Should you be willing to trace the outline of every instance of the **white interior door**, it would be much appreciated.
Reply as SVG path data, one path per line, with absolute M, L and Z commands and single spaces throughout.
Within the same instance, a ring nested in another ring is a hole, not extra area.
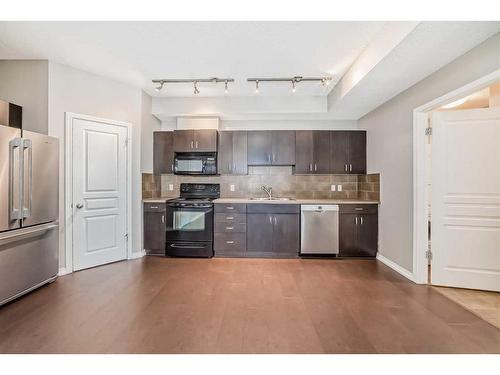
M 73 122 L 73 192 L 73 267 L 75 271 L 127 258 L 127 154 L 126 149 L 127 127 L 75 118 Z
M 462 110 L 435 113 L 433 120 L 432 153 L 432 250 L 431 282 L 436 285 L 500 291 L 500 107 L 488 109 Z

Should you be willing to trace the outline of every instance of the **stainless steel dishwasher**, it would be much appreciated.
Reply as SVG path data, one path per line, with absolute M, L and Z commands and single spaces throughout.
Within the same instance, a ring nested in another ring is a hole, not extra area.
M 326 254 L 331 255 L 338 254 L 339 250 L 339 205 L 301 205 L 301 248 L 300 253 L 304 255 L 313 254 Z

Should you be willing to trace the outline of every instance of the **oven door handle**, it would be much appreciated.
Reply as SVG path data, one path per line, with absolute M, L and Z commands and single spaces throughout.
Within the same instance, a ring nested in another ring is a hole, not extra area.
M 212 205 L 208 205 L 190 206 L 181 206 L 180 204 L 174 203 L 169 203 L 168 206 L 169 207 L 185 209 L 192 209 L 207 208 L 211 208 L 213 207 Z
M 187 249 L 200 248 L 200 249 L 203 248 L 207 247 L 207 245 L 199 246 L 186 245 L 182 246 L 182 245 L 171 244 L 170 247 L 175 248 Z

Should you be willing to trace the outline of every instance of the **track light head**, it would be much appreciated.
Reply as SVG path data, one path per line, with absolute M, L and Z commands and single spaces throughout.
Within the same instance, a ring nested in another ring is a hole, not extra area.
M 225 91 L 224 89 L 225 94 L 228 94 L 228 82 L 229 81 L 225 80 Z
M 256 80 L 255 83 L 255 93 L 258 94 L 259 94 L 259 80 Z
M 292 93 L 295 93 L 296 91 L 296 82 L 295 77 L 292 81 Z
M 194 94 L 196 95 L 200 93 L 200 92 L 197 87 L 197 81 L 194 81 Z

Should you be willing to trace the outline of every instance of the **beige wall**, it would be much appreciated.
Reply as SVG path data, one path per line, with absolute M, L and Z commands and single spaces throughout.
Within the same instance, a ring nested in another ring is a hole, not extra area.
M 60 208 L 60 267 L 64 266 L 65 256 L 64 183 L 64 164 L 65 146 L 64 142 L 65 128 L 65 112 L 71 112 L 126 122 L 132 124 L 132 229 L 130 234 L 133 252 L 142 252 L 142 238 L 141 234 L 142 220 L 141 193 L 141 128 L 141 109 L 142 97 L 141 90 L 109 79 L 63 65 L 49 62 L 49 99 L 48 103 L 49 135 L 55 136 L 60 139 Z
M 161 121 L 152 115 L 152 97 L 143 91 L 141 93 L 141 172 L 146 173 L 152 173 L 153 169 L 153 132 L 161 130 Z
M 367 151 L 368 173 L 380 171 L 381 189 L 381 203 L 379 213 L 379 224 L 380 228 L 379 247 L 381 254 L 411 272 L 413 255 L 412 244 L 413 195 L 412 164 L 412 153 L 413 109 L 496 70 L 500 69 L 500 33 L 492 37 L 446 66 L 384 104 L 359 120 L 359 129 L 367 129 Z
M 0 60 L 0 99 L 8 101 L 23 107 L 23 128 L 27 130 L 48 134 L 48 62 L 45 60 Z

